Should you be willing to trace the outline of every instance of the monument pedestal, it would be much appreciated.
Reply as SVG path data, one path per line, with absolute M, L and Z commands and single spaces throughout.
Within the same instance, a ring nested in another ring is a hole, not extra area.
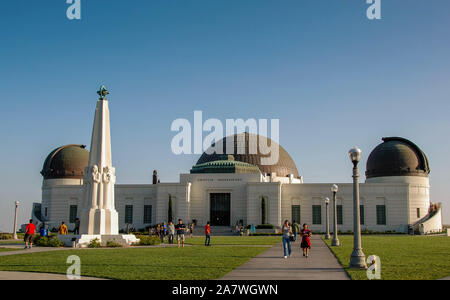
M 129 234 L 125 234 L 109 235 L 105 234 L 101 235 L 95 235 L 84 234 L 80 235 L 58 235 L 58 239 L 63 242 L 67 246 L 73 246 L 73 242 L 75 242 L 75 247 L 80 248 L 86 248 L 92 240 L 98 239 L 102 246 L 106 246 L 108 241 L 113 241 L 124 246 L 129 246 L 134 244 L 138 244 L 140 240 L 135 237 L 135 235 Z
M 85 169 L 83 180 L 84 190 L 83 203 L 80 214 L 80 231 L 81 235 L 61 235 L 57 237 L 68 246 L 72 246 L 74 242 L 76 247 L 87 247 L 92 240 L 98 239 L 102 246 L 106 246 L 108 241 L 113 241 L 124 246 L 129 245 L 136 244 L 140 241 L 133 235 L 127 235 L 119 234 L 119 218 L 117 210 L 115 209 L 114 192 L 114 188 L 116 180 L 115 169 L 112 165 L 111 148 L 110 121 L 108 101 L 105 96 L 109 93 L 103 85 L 98 92 L 100 97 L 97 102 L 94 120 L 88 166 Z

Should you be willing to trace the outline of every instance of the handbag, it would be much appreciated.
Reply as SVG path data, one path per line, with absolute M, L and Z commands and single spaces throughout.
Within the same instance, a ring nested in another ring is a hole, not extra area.
M 291 242 L 295 242 L 296 240 L 295 236 L 294 235 L 290 235 L 289 238 L 289 239 Z

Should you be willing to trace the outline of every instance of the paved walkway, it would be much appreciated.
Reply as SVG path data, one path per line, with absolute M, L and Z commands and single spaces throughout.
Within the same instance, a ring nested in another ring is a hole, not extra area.
M 0 280 L 68 280 L 67 276 L 66 275 L 58 274 L 42 273 L 24 272 L 18 272 L 0 271 Z M 81 280 L 105 280 L 105 279 L 89 277 L 81 277 L 80 281 Z
M 312 241 L 312 249 L 310 257 L 306 258 L 302 256 L 302 253 L 298 242 L 292 244 L 292 257 L 287 259 L 283 259 L 283 247 L 281 243 L 276 245 L 224 276 L 221 280 L 349 280 L 348 276 L 335 257 L 319 236 L 313 236 Z

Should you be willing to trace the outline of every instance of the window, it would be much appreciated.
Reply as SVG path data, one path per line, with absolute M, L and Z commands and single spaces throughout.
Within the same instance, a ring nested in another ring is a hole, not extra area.
M 420 208 L 417 208 L 417 218 L 420 218 Z
M 337 224 L 342 225 L 343 223 L 343 209 L 342 205 L 337 205 Z
M 321 205 L 314 205 L 312 206 L 313 212 L 313 224 L 317 224 L 315 225 L 321 224 Z
M 360 205 L 360 224 L 363 225 L 364 225 L 365 221 L 364 209 L 364 205 Z
M 144 224 L 151 224 L 152 222 L 152 205 L 144 205 Z
M 377 218 L 377 225 L 386 225 L 386 209 L 385 205 L 378 205 L 376 206 Z
M 133 222 L 133 205 L 126 205 L 125 208 L 125 224 L 132 224 Z
M 48 209 L 49 208 L 45 207 L 45 217 L 48 217 Z
M 76 222 L 77 214 L 77 205 L 70 205 L 69 219 L 69 223 L 74 223 Z
M 292 210 L 292 222 L 300 223 L 301 217 L 300 219 L 301 214 L 301 210 L 300 205 L 292 205 L 291 212 Z

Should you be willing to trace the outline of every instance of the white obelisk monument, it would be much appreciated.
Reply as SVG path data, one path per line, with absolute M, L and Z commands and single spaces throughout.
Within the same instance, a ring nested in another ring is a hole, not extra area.
M 123 244 L 128 244 L 137 243 L 138 241 L 134 235 L 119 235 L 119 224 L 118 213 L 115 208 L 114 193 L 114 189 L 116 178 L 115 173 L 115 169 L 112 165 L 111 150 L 110 119 L 108 101 L 106 97 L 109 93 L 103 85 L 98 92 L 100 96 L 97 102 L 93 127 L 89 160 L 83 179 L 83 187 L 84 191 L 83 198 L 80 209 L 80 232 L 81 236 L 76 236 L 76 244 L 81 247 L 87 246 L 91 240 L 97 239 L 104 245 L 108 241 L 114 241 Z

